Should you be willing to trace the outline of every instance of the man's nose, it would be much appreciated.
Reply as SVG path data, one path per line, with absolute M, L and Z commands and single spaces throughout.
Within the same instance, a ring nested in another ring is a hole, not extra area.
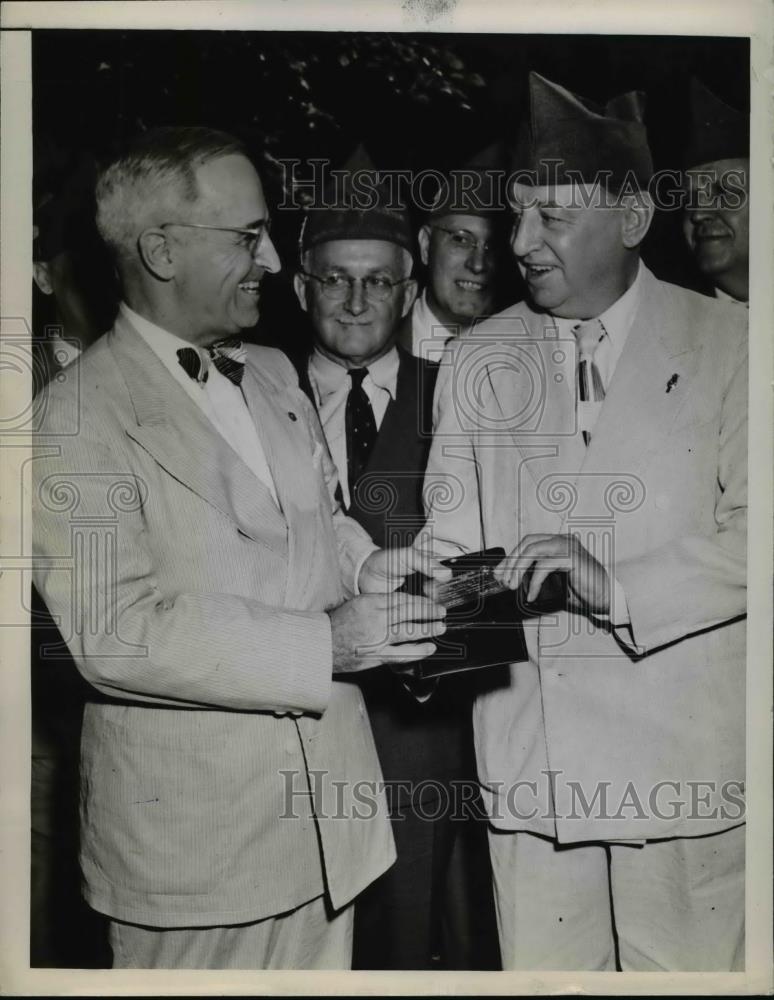
M 254 258 L 256 263 L 270 273 L 276 273 L 280 271 L 281 267 L 281 263 L 275 247 L 269 235 L 265 234 L 255 253 Z
M 534 218 L 530 213 L 525 212 L 514 224 L 511 239 L 511 247 L 516 257 L 521 258 L 526 256 L 541 245 L 540 226 L 539 220 Z
M 363 282 L 358 279 L 350 279 L 348 292 L 344 304 L 346 310 L 353 315 L 359 315 L 366 309 L 368 305 Z
M 491 267 L 491 249 L 484 244 L 478 243 L 471 250 L 466 260 L 466 267 L 473 273 L 480 274 L 487 270 Z

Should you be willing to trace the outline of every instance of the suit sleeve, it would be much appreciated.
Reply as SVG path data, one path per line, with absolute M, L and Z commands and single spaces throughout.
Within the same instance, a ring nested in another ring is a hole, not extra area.
M 155 575 L 152 541 L 147 535 L 143 511 L 143 481 L 110 448 L 95 415 L 75 399 L 59 397 L 48 404 L 47 427 L 56 430 L 56 437 L 39 436 L 33 466 L 33 532 L 34 580 L 86 680 L 107 696 L 151 703 L 253 711 L 323 713 L 330 697 L 332 656 L 330 625 L 327 614 L 270 607 L 242 596 L 225 593 L 182 592 L 172 597 L 163 594 Z
M 747 395 L 748 369 L 745 337 L 744 346 L 733 358 L 734 369 L 727 381 L 722 403 L 718 443 L 716 477 L 715 530 L 709 534 L 688 534 L 642 556 L 616 564 L 616 577 L 623 587 L 631 624 L 615 631 L 621 641 L 639 652 L 644 653 L 746 614 L 747 428 Z

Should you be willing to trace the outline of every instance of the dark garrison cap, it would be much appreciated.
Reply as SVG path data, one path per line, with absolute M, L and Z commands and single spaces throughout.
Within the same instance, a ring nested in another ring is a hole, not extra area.
M 321 204 L 309 208 L 303 223 L 299 239 L 299 251 L 303 253 L 320 244 L 335 240 L 381 240 L 394 243 L 412 253 L 414 246 L 413 232 L 403 204 L 399 202 L 394 188 L 382 179 L 362 144 L 352 154 L 342 170 L 334 172 L 337 176 L 331 179 L 322 192 Z
M 750 137 L 749 116 L 726 104 L 694 77 L 691 81 L 691 128 L 688 145 L 684 155 L 685 166 L 689 167 L 724 159 L 749 157 L 749 143 Z
M 505 208 L 503 184 L 507 163 L 503 143 L 496 142 L 471 157 L 461 168 L 450 171 L 441 184 L 430 214 L 432 218 L 438 219 L 446 215 L 457 214 L 491 217 Z
M 529 110 L 519 129 L 510 157 L 510 169 L 536 185 L 562 184 L 580 180 L 589 183 L 602 180 L 609 191 L 618 192 L 625 183 L 640 189 L 646 188 L 653 172 L 653 164 L 643 120 L 645 97 L 641 92 L 633 91 L 612 99 L 602 108 L 531 71 L 529 78 Z

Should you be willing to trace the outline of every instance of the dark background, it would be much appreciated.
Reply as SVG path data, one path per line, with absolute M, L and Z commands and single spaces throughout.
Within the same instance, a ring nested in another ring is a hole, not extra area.
M 281 198 L 283 176 L 276 159 L 328 158 L 335 169 L 361 140 L 380 169 L 448 169 L 462 166 L 469 157 L 495 140 L 512 136 L 525 103 L 528 71 L 533 70 L 599 103 L 630 88 L 646 91 L 648 101 L 646 117 L 656 168 L 678 168 L 689 119 L 688 97 L 690 76 L 696 75 L 724 100 L 741 109 L 749 109 L 749 44 L 747 38 L 455 34 L 384 34 L 332 32 L 42 31 L 33 32 L 33 116 L 36 162 L 43 165 L 63 149 L 77 149 L 105 158 L 136 132 L 160 124 L 204 124 L 230 131 L 245 141 L 263 176 L 270 207 Z M 300 211 L 275 212 L 273 233 L 285 270 L 265 284 L 258 338 L 276 344 L 303 336 L 304 321 L 289 287 L 301 217 Z M 659 277 L 705 291 L 684 246 L 678 212 L 659 212 L 644 247 L 643 258 Z M 518 278 L 509 262 L 504 278 L 501 306 L 520 298 Z

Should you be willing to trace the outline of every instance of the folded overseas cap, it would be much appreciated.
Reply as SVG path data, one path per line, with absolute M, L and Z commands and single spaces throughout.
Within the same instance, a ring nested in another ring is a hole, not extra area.
M 529 75 L 529 109 L 520 125 L 510 158 L 511 173 L 520 175 L 517 179 L 537 185 L 564 184 L 579 181 L 590 183 L 600 180 L 609 191 L 618 192 L 625 186 L 645 190 L 653 172 L 653 164 L 643 120 L 645 101 L 644 93 L 632 91 L 612 99 L 602 108 L 533 72 Z
M 725 159 L 749 157 L 749 116 L 723 102 L 697 79 L 691 78 L 691 125 L 688 144 L 684 154 L 685 167 L 689 167 Z
M 439 190 L 430 213 L 431 217 L 437 219 L 447 215 L 458 214 L 488 217 L 495 215 L 505 208 L 503 186 L 507 163 L 506 153 L 502 144 L 498 142 L 487 147 L 473 156 L 461 168 L 450 171 L 439 185 Z
M 337 171 L 322 191 L 318 204 L 308 208 L 299 239 L 299 248 L 302 253 L 320 244 L 335 240 L 379 240 L 391 242 L 412 252 L 414 245 L 413 232 L 404 206 L 391 185 L 380 179 L 378 171 L 362 145 L 352 154 L 342 170 Z

